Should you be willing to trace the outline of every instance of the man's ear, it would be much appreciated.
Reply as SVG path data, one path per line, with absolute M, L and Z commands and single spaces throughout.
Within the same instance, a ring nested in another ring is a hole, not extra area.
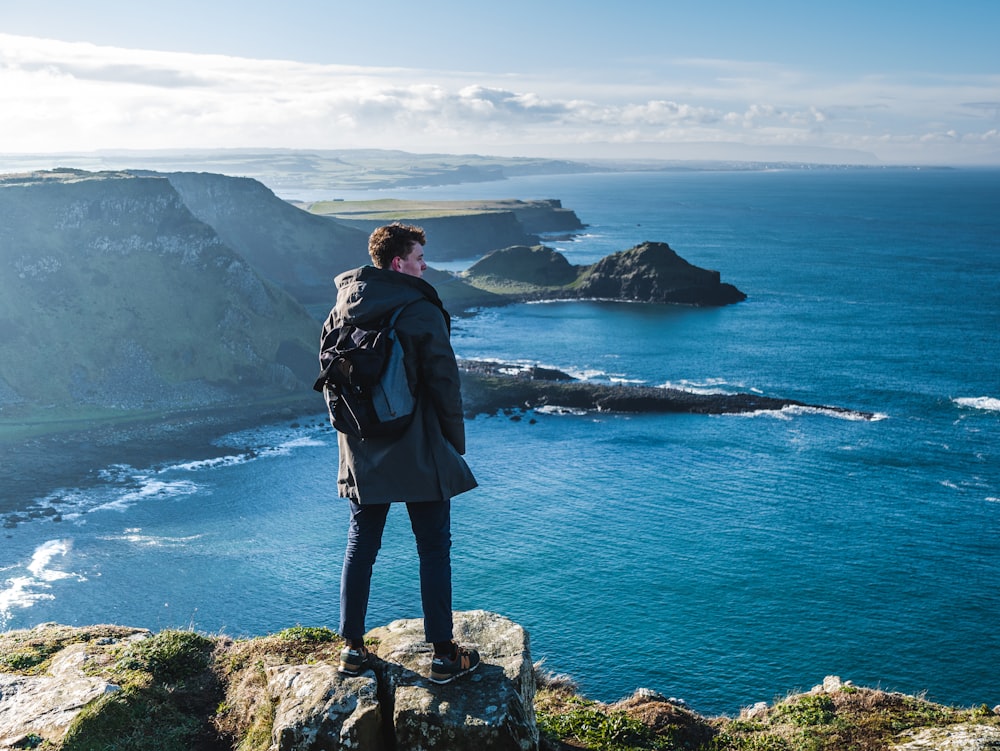
M 400 272 L 400 266 L 401 260 L 399 256 L 394 256 L 390 264 L 390 268 L 395 271 Z

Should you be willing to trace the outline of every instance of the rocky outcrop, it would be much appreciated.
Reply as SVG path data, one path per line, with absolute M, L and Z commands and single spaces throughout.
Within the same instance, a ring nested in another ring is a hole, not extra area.
M 110 644 L 148 636 L 146 630 L 96 626 L 88 631 L 91 638 L 80 638 L 80 630 L 47 623 L 37 629 L 48 632 L 48 643 L 56 645 L 44 674 L 34 674 L 33 669 L 41 651 L 28 639 L 19 641 L 10 637 L 0 650 L 0 749 L 32 747 L 24 744 L 26 739 L 35 739 L 58 743 L 82 710 L 103 696 L 120 691 L 120 686 L 104 678 L 85 672 L 84 668 L 95 647 L 102 648 Z M 12 669 L 23 665 L 27 670 L 18 673 Z M 19 648 L 26 641 L 28 646 Z
M 542 246 L 522 246 L 509 247 L 487 255 L 471 267 L 464 277 L 474 284 L 488 284 L 492 287 L 516 287 L 523 284 L 529 289 L 533 287 L 551 288 L 564 287 L 576 281 L 580 275 L 580 267 L 572 266 L 562 254 Z
M 665 243 L 647 242 L 627 250 L 612 254 L 592 265 L 572 266 L 558 251 L 542 246 L 531 247 L 515 246 L 490 253 L 463 273 L 462 278 L 471 285 L 510 301 L 540 299 L 599 299 L 651 303 L 666 303 L 703 306 L 721 306 L 746 300 L 746 295 L 731 284 L 721 282 L 720 272 L 694 266 L 682 258 Z
M 283 665 L 267 668 L 267 689 L 274 708 L 270 748 L 276 751 L 291 751 L 334 748 L 383 749 L 391 747 L 384 734 L 383 711 L 378 695 L 378 682 L 372 674 L 351 678 L 339 675 L 336 665 L 328 663 L 311 664 Z
M 609 704 L 584 698 L 568 676 L 548 674 L 531 664 L 528 637 L 521 627 L 496 613 L 469 611 L 455 614 L 456 638 L 477 645 L 484 659 L 478 670 L 445 686 L 424 680 L 430 659 L 420 620 L 401 620 L 369 632 L 366 640 L 377 655 L 370 669 L 350 679 L 336 670 L 342 641 L 327 629 L 298 626 L 272 635 L 236 640 L 181 631 L 152 632 L 115 626 L 70 627 L 47 623 L 27 631 L 0 632 L 0 749 L 129 748 L 157 751 L 329 751 L 333 749 L 385 750 L 512 751 L 609 748 L 686 749 L 808 748 L 823 751 L 857 748 L 908 751 L 990 751 L 1000 744 L 1000 706 L 948 707 L 917 697 L 858 686 L 831 675 L 811 690 L 743 708 L 737 717 L 705 717 L 681 700 L 641 687 L 631 696 Z
M 749 393 L 697 393 L 675 389 L 618 384 L 612 385 L 581 381 L 555 369 L 534 367 L 521 368 L 497 362 L 462 360 L 459 364 L 462 381 L 463 404 L 468 414 L 492 414 L 502 411 L 536 410 L 541 408 L 622 413 L 661 413 L 734 414 L 791 409 L 800 409 L 841 414 L 853 419 L 872 420 L 877 417 L 874 413 L 835 406 L 810 404 L 796 400 Z
M 86 675 L 82 669 L 88 655 L 84 644 L 75 644 L 64 649 L 54 658 L 46 675 L 36 676 L 13 675 L 0 673 L 0 748 L 10 748 L 19 741 L 32 735 L 52 741 L 61 739 L 72 722 L 83 708 L 101 696 L 120 690 L 118 686 L 102 679 Z
M 377 657 L 372 668 L 353 678 L 338 673 L 339 641 L 324 629 L 291 629 L 276 636 L 238 642 L 180 632 L 153 634 L 145 630 L 110 627 L 75 628 L 46 624 L 26 632 L 8 632 L 0 637 L 0 749 L 35 747 L 45 741 L 56 750 L 68 736 L 76 746 L 95 747 L 119 729 L 126 711 L 143 724 L 149 719 L 150 748 L 156 748 L 157 721 L 190 726 L 190 748 L 239 748 L 245 751 L 320 751 L 351 748 L 368 750 L 411 749 L 462 751 L 528 751 L 539 748 L 534 710 L 535 682 L 527 632 L 507 618 L 484 610 L 454 613 L 456 640 L 477 646 L 484 661 L 474 673 L 442 686 L 426 680 L 431 654 L 424 640 L 421 620 L 397 621 L 367 634 Z M 219 686 L 218 691 L 192 691 L 196 686 Z
M 367 636 L 378 640 L 376 671 L 383 701 L 383 711 L 389 711 L 397 747 L 430 751 L 483 751 L 487 749 L 510 751 L 528 751 L 537 747 L 538 739 L 534 710 L 535 681 L 527 632 L 512 621 L 483 610 L 455 614 L 455 639 L 461 643 L 475 645 L 484 661 L 474 673 L 446 686 L 433 685 L 425 677 L 429 671 L 432 652 L 424 640 L 422 619 L 403 620 L 372 631 Z
M 698 268 L 682 258 L 664 242 L 647 242 L 628 250 L 608 256 L 587 269 L 575 291 L 578 297 L 698 305 L 724 305 L 745 300 L 747 296 L 731 285 L 721 283 L 720 272 Z

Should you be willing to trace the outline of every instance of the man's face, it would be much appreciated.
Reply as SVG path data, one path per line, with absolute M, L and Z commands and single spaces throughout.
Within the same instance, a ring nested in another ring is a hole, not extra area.
M 405 259 L 399 256 L 393 258 L 391 264 L 392 269 L 396 271 L 420 278 L 427 267 L 424 258 L 423 246 L 416 242 L 412 242 L 410 250 Z

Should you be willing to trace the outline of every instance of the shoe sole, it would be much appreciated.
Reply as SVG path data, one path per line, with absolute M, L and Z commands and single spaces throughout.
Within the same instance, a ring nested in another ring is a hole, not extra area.
M 470 668 L 460 672 L 455 673 L 445 678 L 436 678 L 431 675 L 428 679 L 429 681 L 438 685 L 443 685 L 449 683 L 457 678 L 458 678 L 473 672 L 478 668 L 481 663 L 477 663 Z

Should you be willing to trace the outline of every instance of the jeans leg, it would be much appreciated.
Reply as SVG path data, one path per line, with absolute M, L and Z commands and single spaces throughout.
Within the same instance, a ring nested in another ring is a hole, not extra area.
M 361 639 L 365 632 L 365 621 L 369 598 L 372 569 L 381 545 L 382 535 L 390 504 L 368 505 L 362 506 L 351 501 L 351 514 L 346 551 L 342 571 L 340 594 L 340 635 L 346 639 Z
M 451 545 L 450 518 L 450 500 L 437 502 L 416 502 L 407 504 L 412 529 L 415 535 L 418 554 L 421 596 L 424 619 L 425 640 L 429 642 L 451 641 L 453 635 L 450 549 Z

